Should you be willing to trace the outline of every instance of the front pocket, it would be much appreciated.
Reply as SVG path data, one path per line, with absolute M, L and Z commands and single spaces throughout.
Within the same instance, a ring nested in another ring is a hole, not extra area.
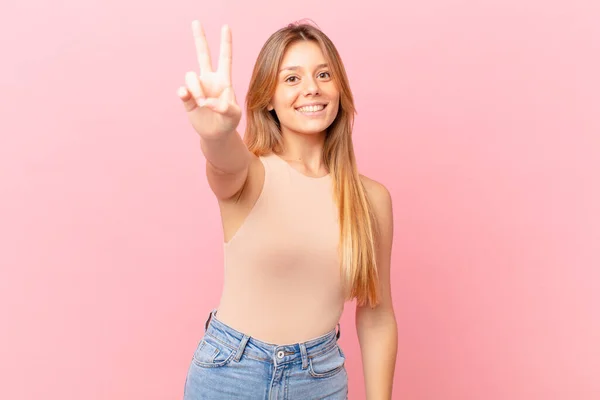
M 342 352 L 340 347 L 336 344 L 333 349 L 313 357 L 309 357 L 309 368 L 308 368 L 310 375 L 316 378 L 323 378 L 330 377 L 338 373 L 344 369 L 345 361 L 345 357 Z
M 235 351 L 217 340 L 206 334 L 200 342 L 193 356 L 193 362 L 200 367 L 222 367 L 232 360 L 235 353 Z

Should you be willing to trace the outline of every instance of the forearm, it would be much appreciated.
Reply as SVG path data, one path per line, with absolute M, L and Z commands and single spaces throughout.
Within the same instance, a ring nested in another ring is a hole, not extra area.
M 200 138 L 201 149 L 207 161 L 207 167 L 213 168 L 215 173 L 224 174 L 236 174 L 246 169 L 250 161 L 249 152 L 240 135 L 237 131 L 233 131 L 215 138 Z
M 397 325 L 393 316 L 372 324 L 363 324 L 357 330 L 361 350 L 366 394 L 366 400 L 388 400 L 392 399 L 392 392 L 393 382 L 397 352 Z

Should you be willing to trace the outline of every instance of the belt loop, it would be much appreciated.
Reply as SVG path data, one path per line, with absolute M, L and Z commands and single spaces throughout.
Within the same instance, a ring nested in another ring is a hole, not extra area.
M 205 327 L 205 332 L 207 331 L 209 324 L 209 323 L 212 318 L 213 314 L 215 310 L 214 308 L 210 313 L 208 319 L 206 320 Z
M 234 359 L 236 362 L 239 362 L 241 358 L 246 345 L 250 337 L 248 335 L 244 334 L 239 346 L 236 352 Z
M 341 334 L 341 326 L 339 322 L 337 325 L 337 331 L 336 338 L 339 339 Z
M 301 354 L 302 362 L 302 368 L 303 370 L 307 368 L 308 366 L 308 359 L 306 347 L 304 343 L 299 343 L 300 350 Z

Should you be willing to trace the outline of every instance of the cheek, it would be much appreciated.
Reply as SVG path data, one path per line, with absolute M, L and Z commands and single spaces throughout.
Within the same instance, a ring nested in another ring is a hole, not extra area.
M 285 94 L 283 106 L 288 108 L 293 107 L 296 103 L 298 97 L 298 93 L 294 90 L 290 90 Z
M 339 93 L 335 92 L 337 93 L 333 93 L 330 95 L 332 110 L 338 111 L 340 107 L 340 98 Z
M 325 93 L 330 99 L 334 99 L 339 102 L 340 94 L 339 90 L 337 89 L 336 85 L 330 82 L 330 86 L 329 84 Z
M 296 89 L 287 87 L 287 88 L 283 87 L 285 88 L 277 89 L 275 94 L 273 98 L 273 104 L 275 108 L 282 111 L 287 108 L 288 108 L 294 104 L 298 95 L 297 91 Z

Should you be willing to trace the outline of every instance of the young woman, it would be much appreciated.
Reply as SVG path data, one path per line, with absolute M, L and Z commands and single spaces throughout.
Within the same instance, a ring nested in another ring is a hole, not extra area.
M 356 327 L 361 349 L 367 399 L 390 399 L 397 347 L 397 329 L 390 291 L 390 264 L 393 228 L 391 198 L 385 186 L 358 173 L 351 137 L 355 110 L 347 76 L 339 54 L 331 41 L 323 32 L 309 24 L 292 24 L 274 33 L 264 45 L 255 64 L 246 100 L 247 125 L 243 141 L 236 129 L 242 115 L 231 86 L 232 42 L 229 27 L 223 26 L 218 69 L 213 71 L 208 47 L 201 24 L 194 20 L 193 30 L 201 73 L 188 72 L 178 94 L 197 133 L 206 162 L 207 181 L 219 204 L 224 234 L 224 287 L 219 305 L 209 313 L 204 334 L 193 356 L 185 382 L 184 399 L 347 399 L 348 383 L 344 353 L 337 342 L 340 336 L 339 321 L 345 301 L 357 299 Z

